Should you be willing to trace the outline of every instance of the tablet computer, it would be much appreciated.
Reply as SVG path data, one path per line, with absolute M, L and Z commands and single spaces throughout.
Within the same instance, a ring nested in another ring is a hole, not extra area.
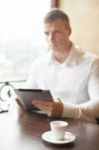
M 42 100 L 53 101 L 53 98 L 49 90 L 34 89 L 14 89 L 17 96 L 18 98 L 19 96 L 19 98 L 24 106 L 24 108 L 27 110 L 31 110 L 29 111 L 33 110 L 31 111 L 35 110 L 39 110 L 37 108 L 33 107 L 32 103 L 33 99 Z

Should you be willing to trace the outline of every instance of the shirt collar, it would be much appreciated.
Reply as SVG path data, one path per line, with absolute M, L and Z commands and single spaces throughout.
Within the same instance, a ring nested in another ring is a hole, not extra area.
M 72 65 L 76 65 L 78 61 L 78 57 L 79 51 L 77 47 L 76 46 L 75 47 L 73 43 L 72 46 L 68 56 L 66 60 L 61 64 L 54 59 L 52 50 L 49 51 L 49 56 L 47 60 L 48 62 L 48 64 L 57 64 L 69 66 Z
M 66 66 L 72 65 L 76 65 L 77 63 L 77 56 L 78 52 L 76 47 L 73 45 L 72 46 L 67 58 L 64 63 L 66 64 Z

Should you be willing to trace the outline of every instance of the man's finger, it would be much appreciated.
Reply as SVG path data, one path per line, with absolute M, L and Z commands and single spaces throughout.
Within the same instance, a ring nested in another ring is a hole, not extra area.
M 25 108 L 24 105 L 19 98 L 17 98 L 15 99 L 17 104 L 23 109 Z
M 42 100 L 38 101 L 39 100 L 33 100 L 32 102 L 33 106 L 34 106 L 44 111 L 51 111 L 53 103 L 53 102 L 46 101 Z

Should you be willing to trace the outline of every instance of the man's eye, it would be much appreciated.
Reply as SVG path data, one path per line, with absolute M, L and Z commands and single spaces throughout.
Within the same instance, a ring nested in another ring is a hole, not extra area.
M 57 30 L 56 29 L 55 34 L 59 33 L 61 32 Z
M 48 36 L 50 34 L 47 32 L 45 32 L 45 35 Z

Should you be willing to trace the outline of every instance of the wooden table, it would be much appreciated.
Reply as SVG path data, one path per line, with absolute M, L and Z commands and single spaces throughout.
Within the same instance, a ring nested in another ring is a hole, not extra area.
M 15 110 L 9 112 L 0 114 L 0 150 L 67 150 L 65 149 L 72 150 L 99 150 L 99 125 L 93 124 L 91 123 L 74 120 L 68 119 L 58 119 L 60 120 L 64 120 L 68 121 L 69 124 L 67 128 L 68 131 L 74 133 L 76 136 L 76 140 L 73 142 L 68 144 L 60 145 L 56 145 L 48 143 L 42 140 L 41 135 L 46 131 L 50 130 L 49 122 L 56 119 L 52 119 L 44 115 L 33 113 Z

